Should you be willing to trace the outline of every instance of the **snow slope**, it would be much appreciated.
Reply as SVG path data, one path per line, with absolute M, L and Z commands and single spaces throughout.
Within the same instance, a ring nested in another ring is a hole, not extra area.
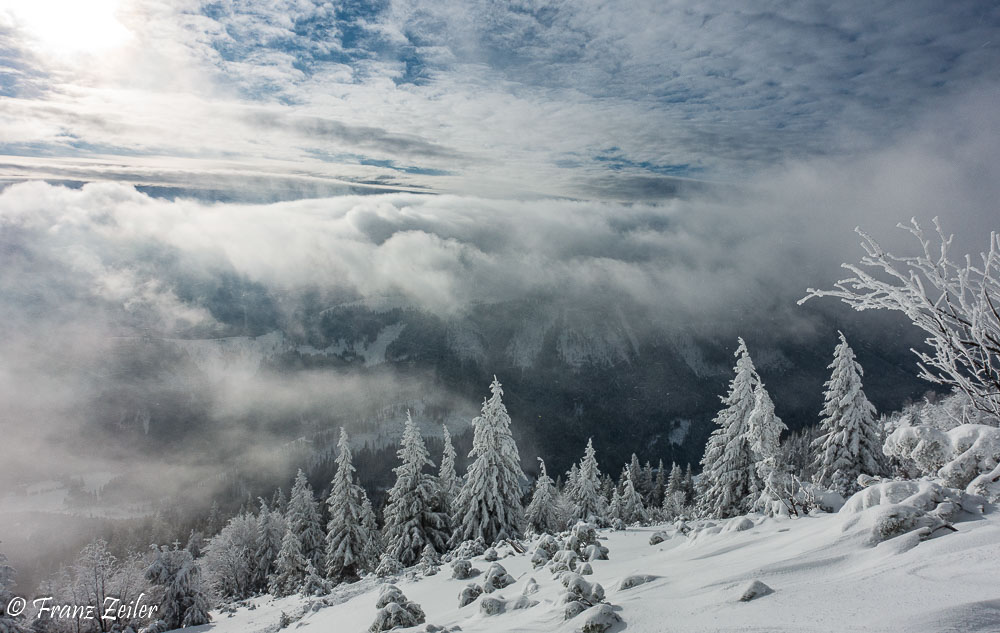
M 990 514 L 957 524 L 957 532 L 920 542 L 912 532 L 870 547 L 868 529 L 840 513 L 791 520 L 755 518 L 742 524 L 751 529 L 735 530 L 740 518 L 688 537 L 667 526 L 601 532 L 611 560 L 591 562 L 595 574 L 584 579 L 599 582 L 624 622 L 611 632 L 854 632 L 1000 632 L 1000 518 Z M 541 590 L 528 597 L 539 602 L 535 607 L 488 616 L 479 612 L 482 599 L 458 609 L 458 594 L 471 580 L 453 580 L 446 564 L 436 576 L 392 579 L 409 599 L 422 605 L 429 624 L 470 632 L 497 633 L 512 631 L 559 633 L 580 630 L 586 615 L 563 621 L 562 586 L 546 568 L 532 569 L 529 554 L 504 557 L 500 561 L 517 582 L 491 595 L 518 598 L 530 577 L 538 582 Z M 304 633 L 363 633 L 375 619 L 379 580 L 372 578 L 339 587 L 324 600 L 296 597 L 274 600 L 267 597 L 253 600 L 253 610 L 241 606 L 233 615 L 214 612 L 215 623 L 194 630 L 217 633 L 250 633 L 276 630 L 282 611 L 298 619 L 287 628 Z M 762 580 L 775 592 L 746 603 L 738 599 L 753 580 Z M 620 581 L 633 574 L 655 575 L 654 581 L 621 591 Z M 651 547 L 649 537 L 660 528 L 670 535 L 666 541 Z M 485 573 L 490 564 L 477 557 L 472 564 Z M 401 631 L 425 631 L 422 625 Z

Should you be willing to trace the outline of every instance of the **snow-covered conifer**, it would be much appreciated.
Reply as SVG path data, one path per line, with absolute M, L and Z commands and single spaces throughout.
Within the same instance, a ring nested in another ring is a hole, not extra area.
M 630 524 L 638 522 L 645 522 L 648 518 L 641 496 L 634 486 L 630 471 L 623 479 L 622 492 L 620 496 L 620 502 L 621 506 L 618 518 L 620 518 L 626 524 Z
M 653 496 L 652 501 L 652 505 L 657 506 L 661 506 L 666 488 L 667 476 L 668 474 L 664 467 L 663 460 L 660 458 L 657 468 L 654 484 Z
M 311 562 L 303 555 L 301 543 L 296 533 L 290 528 L 285 531 L 280 550 L 275 563 L 274 572 L 270 579 L 269 586 L 270 593 L 279 597 L 290 595 L 300 591 L 304 582 L 307 568 Z
M 596 452 L 593 446 L 592 439 L 588 439 L 584 457 L 576 474 L 575 481 L 570 493 L 573 504 L 573 519 L 585 521 L 602 525 L 606 523 L 607 517 L 607 502 L 600 493 L 600 479 L 601 475 L 596 458 Z
M 15 582 L 16 570 L 7 563 L 8 559 L 4 553 L 0 551 L 0 633 L 26 633 L 30 630 L 20 614 L 16 617 L 6 611 L 14 596 L 11 590 Z
M 503 390 L 495 376 L 490 388 L 492 396 L 484 402 L 481 413 L 473 422 L 474 428 L 473 446 L 469 456 L 472 460 L 469 466 L 465 482 L 454 504 L 454 522 L 456 526 L 453 543 L 482 538 L 488 545 L 503 539 L 520 537 L 523 528 L 524 516 L 521 504 L 521 482 L 524 478 L 517 447 L 510 429 L 510 418 L 502 401 Z
M 881 443 L 875 420 L 875 408 L 868 400 L 862 389 L 863 372 L 844 336 L 840 332 L 840 342 L 835 349 L 833 362 L 828 367 L 833 370 L 830 379 L 825 384 L 824 404 L 821 423 L 822 433 L 814 443 L 815 456 L 814 465 L 816 471 L 814 482 L 827 488 L 837 488 L 841 494 L 847 495 L 857 491 L 857 478 L 859 474 L 880 475 L 883 469 Z
M 323 563 L 325 534 L 322 528 L 317 501 L 303 471 L 299 469 L 292 490 L 286 515 L 288 529 L 294 532 L 300 542 L 302 554 L 313 563 L 317 569 L 324 569 Z
M 240 513 L 230 519 L 220 531 L 208 541 L 203 558 L 207 580 L 215 595 L 229 599 L 243 599 L 252 595 L 258 588 L 260 561 L 255 555 L 259 546 L 259 519 L 250 513 Z
M 453 445 L 450 433 L 447 426 L 443 426 L 443 439 L 444 445 L 438 478 L 442 496 L 443 504 L 446 512 L 450 513 L 456 496 L 460 489 L 460 483 L 456 471 L 455 463 L 457 455 Z
M 694 503 L 696 499 L 697 492 L 690 462 L 688 463 L 685 472 L 683 482 L 683 490 L 685 493 L 685 502 L 689 504 Z
M 725 406 L 718 414 L 714 421 L 718 428 L 714 430 L 709 438 L 702 461 L 703 466 L 700 505 L 703 515 L 719 518 L 725 518 L 745 513 L 750 510 L 760 490 L 760 485 L 748 432 L 749 419 L 755 404 L 755 392 L 761 382 L 743 340 L 740 337 L 736 357 L 735 376 L 730 383 L 729 394 L 722 399 Z
M 644 465 L 640 474 L 639 481 L 639 487 L 637 490 L 643 498 L 644 504 L 649 505 L 653 497 L 654 491 L 654 477 L 652 467 L 648 460 Z
M 424 547 L 430 543 L 437 551 L 445 551 L 449 535 L 449 523 L 447 515 L 442 512 L 442 501 L 435 477 L 422 472 L 425 466 L 434 466 L 417 427 L 408 411 L 401 446 L 397 454 L 402 463 L 393 470 L 398 478 L 390 491 L 384 514 L 384 543 L 386 552 L 406 568 L 413 565 L 418 561 Z
M 275 563 L 286 528 L 285 520 L 278 510 L 268 508 L 264 501 L 260 500 L 261 508 L 257 518 L 257 532 L 255 558 L 255 589 L 262 592 L 267 592 L 269 579 L 274 570 Z
M 669 493 L 684 491 L 685 487 L 684 480 L 684 473 L 678 464 L 674 461 L 670 472 L 666 487 L 666 491 Z
M 210 603 L 202 585 L 200 569 L 189 552 L 175 547 L 161 546 L 156 552 L 156 557 L 147 569 L 145 575 L 148 581 L 162 587 L 162 599 L 158 613 L 168 629 L 207 624 L 210 620 Z
M 346 431 L 342 426 L 338 444 L 337 469 L 331 484 L 331 491 L 327 501 L 330 517 L 327 528 L 325 559 L 327 566 L 327 576 L 335 582 L 351 581 L 360 577 L 360 572 L 368 566 L 366 559 L 370 551 L 368 542 L 369 534 L 363 524 L 364 520 L 362 504 L 364 493 L 360 486 L 355 483 L 354 476 L 355 469 L 352 463 L 352 455 Z
M 552 533 L 558 530 L 560 522 L 558 514 L 557 501 L 558 493 L 553 484 L 553 480 L 548 476 L 544 461 L 539 457 L 540 471 L 532 498 L 525 512 L 525 518 L 528 528 L 537 533 Z
M 636 454 L 632 453 L 630 462 L 623 470 L 623 474 L 627 473 L 632 482 L 633 488 L 641 493 L 641 479 L 642 469 L 638 458 Z M 620 486 L 625 483 L 621 480 L 619 482 Z

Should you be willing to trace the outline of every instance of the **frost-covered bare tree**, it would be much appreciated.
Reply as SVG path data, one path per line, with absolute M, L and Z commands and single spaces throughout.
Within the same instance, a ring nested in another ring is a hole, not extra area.
M 829 296 L 838 298 L 856 310 L 882 309 L 902 312 L 927 334 L 926 343 L 931 347 L 931 352 L 915 351 L 922 377 L 932 382 L 953 387 L 967 394 L 977 409 L 1000 417 L 1000 235 L 991 232 L 988 251 L 956 261 L 950 253 L 953 236 L 945 234 L 935 217 L 936 238 L 929 237 L 913 218 L 909 224 L 898 226 L 910 232 L 920 243 L 922 252 L 916 256 L 898 257 L 886 252 L 870 235 L 857 228 L 866 254 L 858 265 L 843 264 L 854 276 L 838 281 L 831 290 L 808 289 L 800 304 L 813 297 Z

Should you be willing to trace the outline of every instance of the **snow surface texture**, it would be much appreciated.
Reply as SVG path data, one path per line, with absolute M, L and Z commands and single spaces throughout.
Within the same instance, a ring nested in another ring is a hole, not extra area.
M 885 454 L 905 460 L 911 460 L 925 475 L 936 475 L 948 486 L 965 489 L 968 493 L 985 496 L 992 503 L 1000 499 L 1000 428 L 977 424 L 964 424 L 946 431 L 929 426 L 900 427 L 891 433 L 884 443 Z
M 565 621 L 562 576 L 531 565 L 536 543 L 528 543 L 527 554 L 504 557 L 503 566 L 516 582 L 459 608 L 458 596 L 470 581 L 454 579 L 447 572 L 428 577 L 413 575 L 388 579 L 425 612 L 427 623 L 401 631 L 412 633 L 434 630 L 492 633 L 518 632 L 569 633 L 584 630 L 591 615 L 597 632 L 606 624 L 610 633 L 807 632 L 995 632 L 1000 630 L 1000 566 L 1000 514 L 955 514 L 957 532 L 942 529 L 925 541 L 914 531 L 872 545 L 870 521 L 890 505 L 925 512 L 942 504 L 935 495 L 961 493 L 916 482 L 909 491 L 880 484 L 853 496 L 842 512 L 792 519 L 751 516 L 752 528 L 724 530 L 725 523 L 687 522 L 687 537 L 672 524 L 622 531 L 599 530 L 597 535 L 609 550 L 609 560 L 595 560 L 585 582 L 605 586 L 607 608 L 589 610 Z M 363 633 L 374 621 L 382 580 L 368 577 L 357 583 L 340 585 L 327 598 L 255 598 L 256 608 L 239 607 L 231 617 L 216 612 L 210 626 L 187 629 L 193 633 L 273 633 L 283 611 L 295 622 L 288 628 L 299 633 Z M 745 603 L 739 600 L 755 580 L 767 585 L 774 592 Z M 622 589 L 623 581 L 635 576 L 655 576 L 647 582 Z M 491 566 L 479 554 L 471 563 L 484 570 Z M 661 531 L 666 539 L 651 547 L 650 536 Z M 484 597 L 497 600 L 483 607 Z M 486 614 L 500 605 L 500 613 Z

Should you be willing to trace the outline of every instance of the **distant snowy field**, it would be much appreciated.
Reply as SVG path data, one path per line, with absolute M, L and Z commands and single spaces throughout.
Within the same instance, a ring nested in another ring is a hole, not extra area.
M 922 542 L 914 531 L 870 546 L 871 526 L 879 507 L 856 514 L 822 514 L 798 519 L 741 517 L 727 521 L 689 523 L 698 532 L 685 536 L 669 525 L 599 532 L 611 560 L 591 562 L 594 574 L 583 578 L 604 586 L 606 598 L 623 620 L 612 632 L 843 632 L 1000 632 L 1000 514 L 967 515 L 954 532 L 939 529 L 938 536 Z M 525 555 L 501 550 L 499 561 L 517 581 L 460 609 L 459 594 L 469 582 L 482 582 L 482 575 L 468 580 L 453 579 L 447 563 L 434 576 L 402 576 L 389 580 L 426 612 L 426 623 L 403 631 L 440 630 L 493 633 L 517 631 L 553 633 L 581 630 L 587 613 L 563 620 L 562 583 L 544 567 L 532 569 L 533 542 Z M 367 578 L 356 584 L 341 585 L 325 598 L 252 599 L 231 614 L 213 611 L 213 623 L 187 630 L 217 633 L 253 633 L 277 630 L 282 611 L 294 620 L 286 629 L 308 633 L 363 633 L 373 623 L 381 579 Z M 533 577 L 540 588 L 528 597 L 538 605 L 495 615 L 482 614 L 479 604 L 489 595 L 513 602 Z M 753 580 L 762 581 L 775 592 L 743 603 L 740 596 Z M 622 580 L 637 573 L 657 577 L 631 589 L 619 589 Z M 669 538 L 651 547 L 649 537 L 662 529 Z M 491 566 L 480 556 L 471 560 L 483 573 Z

